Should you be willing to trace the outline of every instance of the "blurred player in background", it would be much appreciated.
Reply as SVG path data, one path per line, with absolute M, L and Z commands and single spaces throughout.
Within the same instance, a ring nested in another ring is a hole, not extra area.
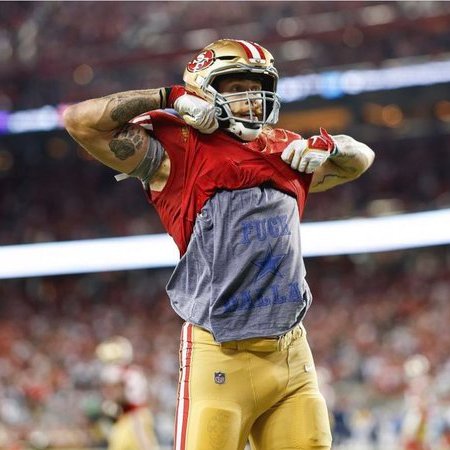
M 430 373 L 430 364 L 427 358 L 423 355 L 413 355 L 404 363 L 404 372 L 406 381 L 405 398 L 405 414 L 403 420 L 401 431 L 402 445 L 404 450 L 431 450 L 430 443 L 430 417 L 435 401 L 432 386 L 432 379 Z
M 142 370 L 137 366 L 132 364 L 133 356 L 133 350 L 130 342 L 122 336 L 115 336 L 101 343 L 96 350 L 97 357 L 104 363 L 101 373 L 101 379 L 102 393 L 105 399 L 103 406 L 104 412 L 116 420 L 109 433 L 108 440 L 108 450 L 159 450 L 159 445 L 154 430 L 153 417 L 149 408 L 148 380 Z
M 175 448 L 191 450 L 243 450 L 248 439 L 254 450 L 300 449 L 329 450 L 332 444 L 327 408 L 318 387 L 317 376 L 302 321 L 312 301 L 301 252 L 300 223 L 308 192 L 319 192 L 355 179 L 368 169 L 374 158 L 372 149 L 348 136 L 331 136 L 324 130 L 308 139 L 289 131 L 270 127 L 278 121 L 280 101 L 276 92 L 278 76 L 273 57 L 266 49 L 253 42 L 225 39 L 210 44 L 189 62 L 184 73 L 185 85 L 120 93 L 70 106 L 65 113 L 66 128 L 79 143 L 101 162 L 123 173 L 119 178 L 134 177 L 140 179 L 146 192 L 180 251 L 181 258 L 166 288 L 173 308 L 185 321 L 182 331 L 180 358 L 181 365 L 175 434 Z

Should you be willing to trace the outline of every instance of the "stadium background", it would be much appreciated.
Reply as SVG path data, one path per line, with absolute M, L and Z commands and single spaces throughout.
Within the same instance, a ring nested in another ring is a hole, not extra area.
M 138 182 L 115 183 L 112 171 L 91 160 L 56 123 L 50 127 L 40 114 L 45 104 L 60 112 L 65 104 L 122 90 L 179 84 L 184 64 L 196 50 L 220 36 L 255 40 L 273 51 L 282 79 L 303 75 L 302 82 L 292 78 L 289 92 L 298 92 L 297 100 L 283 102 L 280 125 L 308 135 L 325 125 L 331 134 L 347 133 L 370 145 L 378 155 L 372 169 L 356 182 L 310 198 L 304 220 L 310 222 L 450 208 L 450 80 L 434 81 L 431 62 L 450 62 L 450 10 L 447 2 L 0 2 L 0 245 L 140 235 L 164 232 L 156 214 L 147 204 Z M 426 409 L 423 434 L 431 450 L 447 449 L 450 424 L 450 253 L 448 244 L 390 252 L 307 258 L 307 269 L 315 300 L 306 321 L 323 388 L 333 415 L 336 448 L 401 450 L 409 401 Z M 97 447 L 105 444 L 97 429 L 101 399 L 98 387 L 98 364 L 93 350 L 100 341 L 117 333 L 133 342 L 137 363 L 144 367 L 151 383 L 151 403 L 162 444 L 170 445 L 176 391 L 179 320 L 169 307 L 164 290 L 170 268 L 40 277 L 0 279 L 0 448 Z M 411 67 L 427 63 L 431 69 L 393 82 L 378 75 L 379 87 L 346 91 L 337 86 L 338 73 Z M 411 395 L 412 376 L 428 368 L 421 395 Z M 308 85 L 309 76 L 320 74 L 322 82 Z M 0 267 L 10 263 L 0 259 Z

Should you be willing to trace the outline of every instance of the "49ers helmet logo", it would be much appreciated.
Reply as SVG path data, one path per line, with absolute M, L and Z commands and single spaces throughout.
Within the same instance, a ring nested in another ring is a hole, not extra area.
M 191 72 L 196 72 L 204 69 L 210 66 L 214 63 L 215 59 L 215 54 L 213 50 L 206 50 L 197 55 L 193 60 L 189 62 L 187 66 L 187 70 Z

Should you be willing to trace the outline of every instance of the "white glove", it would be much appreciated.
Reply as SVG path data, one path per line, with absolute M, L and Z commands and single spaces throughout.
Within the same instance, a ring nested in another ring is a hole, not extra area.
M 215 113 L 216 111 L 213 105 L 198 97 L 188 94 L 184 94 L 175 100 L 174 104 L 174 108 L 181 116 L 187 124 L 205 134 L 212 134 L 219 126 Z
M 320 135 L 313 136 L 308 139 L 300 139 L 292 141 L 283 151 L 280 158 L 292 167 L 294 169 L 300 172 L 304 172 L 308 174 L 312 173 L 326 161 L 331 154 L 335 154 L 337 151 L 336 144 L 324 128 L 320 128 Z

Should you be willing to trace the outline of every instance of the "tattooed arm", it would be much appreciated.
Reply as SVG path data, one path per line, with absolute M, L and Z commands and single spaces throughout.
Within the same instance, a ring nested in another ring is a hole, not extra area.
M 151 89 L 147 90 L 126 91 L 100 98 L 85 101 L 67 108 L 64 114 L 64 123 L 67 130 L 72 137 L 93 156 L 104 164 L 119 171 L 128 173 L 134 170 L 145 156 L 150 139 L 145 129 L 137 125 L 129 124 L 128 121 L 142 113 L 164 107 L 166 93 L 165 89 Z
M 338 185 L 354 180 L 364 173 L 371 165 L 375 156 L 373 151 L 366 145 L 346 135 L 336 135 L 332 137 L 336 143 L 339 150 L 336 155 L 331 156 L 319 167 L 315 171 L 313 175 L 310 190 L 311 193 L 324 191 Z

